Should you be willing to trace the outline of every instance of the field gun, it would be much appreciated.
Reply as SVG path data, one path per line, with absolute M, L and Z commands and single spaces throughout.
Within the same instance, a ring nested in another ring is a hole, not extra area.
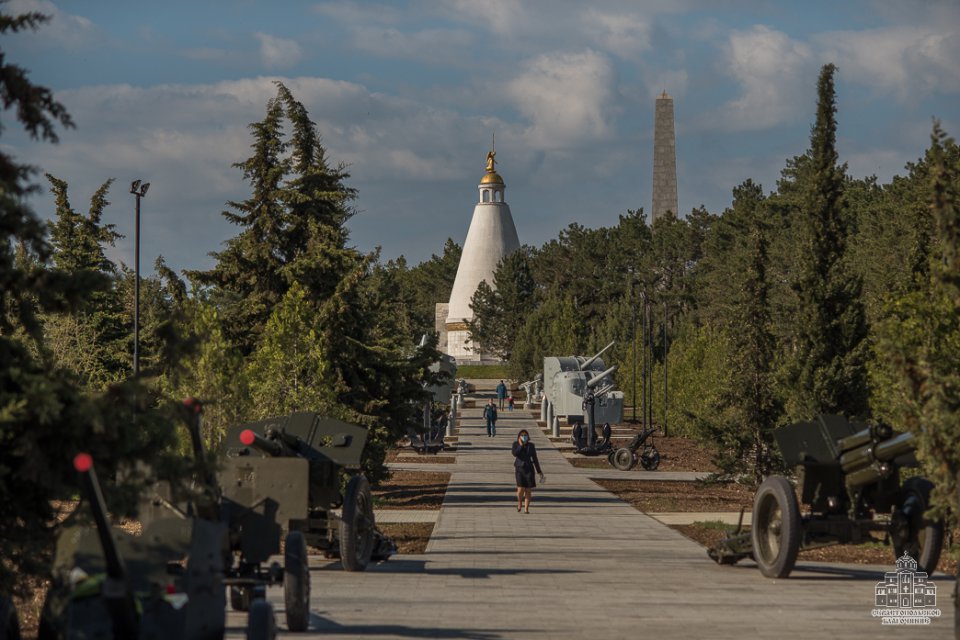
M 753 557 L 765 577 L 786 578 L 794 567 L 799 551 L 834 544 L 860 543 L 871 539 L 871 532 L 884 532 L 891 539 L 897 559 L 905 553 L 917 561 L 920 570 L 932 574 L 936 567 L 943 544 L 944 524 L 925 517 L 933 484 L 921 477 L 911 477 L 900 483 L 900 468 L 917 465 L 914 453 L 916 444 L 912 433 L 897 433 L 887 425 L 855 422 L 836 415 L 822 415 L 811 421 L 782 426 L 773 433 L 786 464 L 799 470 L 800 502 L 790 481 L 782 476 L 770 476 L 763 481 L 755 494 L 750 532 L 740 532 L 741 527 L 707 552 L 719 564 L 733 564 L 744 558 Z M 801 516 L 800 503 L 806 508 Z
M 262 562 L 279 551 L 280 535 L 285 532 L 287 549 L 291 548 L 291 539 L 306 556 L 306 545 L 322 550 L 327 557 L 339 557 L 345 571 L 363 571 L 371 561 L 386 560 L 395 550 L 393 543 L 376 528 L 369 482 L 359 470 L 362 452 L 368 435 L 368 429 L 310 412 L 300 412 L 229 428 L 227 457 L 219 475 L 225 499 L 230 501 L 247 521 L 244 527 L 259 526 L 261 534 L 247 537 L 241 544 L 245 563 Z M 341 475 L 349 472 L 350 477 L 341 495 Z
M 141 639 L 182 638 L 186 640 L 210 640 L 223 638 L 225 630 L 224 552 L 228 541 L 225 523 L 182 513 L 153 519 L 136 535 L 110 525 L 102 491 L 91 456 L 82 452 L 74 458 L 74 466 L 79 475 L 84 504 L 90 509 L 95 527 L 77 522 L 77 514 L 61 531 L 56 549 L 52 583 L 47 593 L 40 619 L 38 637 L 42 640 L 92 638 Z M 269 603 L 262 601 L 251 609 L 247 632 L 252 640 L 273 639 L 273 611 Z

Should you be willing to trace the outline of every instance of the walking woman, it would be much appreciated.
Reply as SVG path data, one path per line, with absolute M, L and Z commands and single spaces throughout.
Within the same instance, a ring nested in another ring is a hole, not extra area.
M 532 490 L 536 485 L 534 470 L 539 474 L 541 483 L 545 478 L 540 466 L 535 446 L 530 440 L 529 432 L 524 428 L 518 434 L 517 439 L 512 446 L 512 452 L 515 458 L 515 467 L 517 490 L 517 511 L 524 509 L 525 513 L 529 513 L 529 507 L 532 496 Z

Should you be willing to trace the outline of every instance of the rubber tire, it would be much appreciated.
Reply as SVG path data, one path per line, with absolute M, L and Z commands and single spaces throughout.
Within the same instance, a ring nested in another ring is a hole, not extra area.
M 652 446 L 648 447 L 645 447 L 643 452 L 639 457 L 639 461 L 642 467 L 647 471 L 655 471 L 658 467 L 660 463 L 660 455 L 656 448 Z
M 934 486 L 929 480 L 921 477 L 911 477 L 904 481 L 901 490 L 904 502 L 911 497 L 919 498 L 923 507 L 920 514 L 911 522 L 917 529 L 917 534 L 923 536 L 923 542 L 916 557 L 910 552 L 915 552 L 917 548 L 911 549 L 895 536 L 894 543 L 895 559 L 899 559 L 904 553 L 910 553 L 918 565 L 918 570 L 926 572 L 931 577 L 936 569 L 943 546 L 944 536 L 944 521 L 933 522 L 922 517 L 929 506 L 929 498 Z
M 308 563 L 307 547 L 304 535 L 301 531 L 290 531 L 285 538 L 284 563 L 284 598 L 286 623 L 289 631 L 300 632 L 308 629 L 310 617 L 310 598 L 311 584 Z
M 630 471 L 636 463 L 636 458 L 633 451 L 628 448 L 624 447 L 617 450 L 613 453 L 612 463 L 615 468 L 622 471 Z
M 756 493 L 754 501 L 751 534 L 753 556 L 762 574 L 769 578 L 787 578 L 795 565 L 800 546 L 802 524 L 797 499 L 793 487 L 784 476 L 770 476 L 763 481 Z M 779 518 L 779 526 L 775 526 Z
M 275 640 L 277 631 L 275 618 L 273 608 L 271 604 L 265 600 L 258 599 L 252 602 L 249 609 L 247 628 L 246 640 Z
M 362 571 L 366 569 L 372 555 L 375 523 L 369 484 L 365 476 L 359 474 L 352 477 L 346 488 L 339 531 L 339 543 L 342 568 L 347 571 Z
M 251 601 L 251 594 L 249 589 L 237 586 L 228 586 L 230 603 L 232 610 L 236 611 L 245 612 L 249 610 Z
M 16 607 L 10 597 L 5 596 L 0 599 L 0 640 L 21 640 L 20 625 Z

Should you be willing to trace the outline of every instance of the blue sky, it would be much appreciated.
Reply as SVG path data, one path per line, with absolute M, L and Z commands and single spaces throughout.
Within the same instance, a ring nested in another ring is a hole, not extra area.
M 626 209 L 651 208 L 653 100 L 664 89 L 675 98 L 680 213 L 701 205 L 718 214 L 730 203 L 731 189 L 749 177 L 771 191 L 786 159 L 805 152 L 814 111 L 817 72 L 826 61 L 838 65 L 838 150 L 854 176 L 876 175 L 885 182 L 922 154 L 928 143 L 932 117 L 940 118 L 949 133 L 960 136 L 960 4 L 956 0 L 898 1 L 771 2 L 742 0 L 565 1 L 447 0 L 396 2 L 146 2 L 10 0 L 6 12 L 37 10 L 54 17 L 40 32 L 4 38 L 7 60 L 28 68 L 34 81 L 52 88 L 78 124 L 55 146 L 28 141 L 4 112 L 2 146 L 18 158 L 69 182 L 74 208 L 85 211 L 90 194 L 107 178 L 116 178 L 104 219 L 124 234 L 111 256 L 132 264 L 133 201 L 127 186 L 136 177 L 152 183 L 142 210 L 142 266 L 148 270 L 159 253 L 177 269 L 211 267 L 210 253 L 238 231 L 220 216 L 227 200 L 241 200 L 250 192 L 233 164 L 249 156 L 248 123 L 261 119 L 275 79 L 283 80 L 306 106 L 321 131 L 331 159 L 348 163 L 360 213 L 350 221 L 352 243 L 363 251 L 381 247 L 385 259 L 405 255 L 412 264 L 441 251 L 445 238 L 465 239 L 492 132 L 496 132 L 498 165 L 522 244 L 541 245 L 573 221 L 592 227 L 613 224 Z M 39 216 L 52 215 L 52 198 L 45 192 L 32 199 Z

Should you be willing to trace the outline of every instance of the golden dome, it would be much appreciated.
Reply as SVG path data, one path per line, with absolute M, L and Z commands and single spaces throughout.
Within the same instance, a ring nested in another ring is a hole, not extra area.
M 481 178 L 480 184 L 498 184 L 503 185 L 504 183 L 502 178 L 497 172 L 493 171 L 489 171 Z

